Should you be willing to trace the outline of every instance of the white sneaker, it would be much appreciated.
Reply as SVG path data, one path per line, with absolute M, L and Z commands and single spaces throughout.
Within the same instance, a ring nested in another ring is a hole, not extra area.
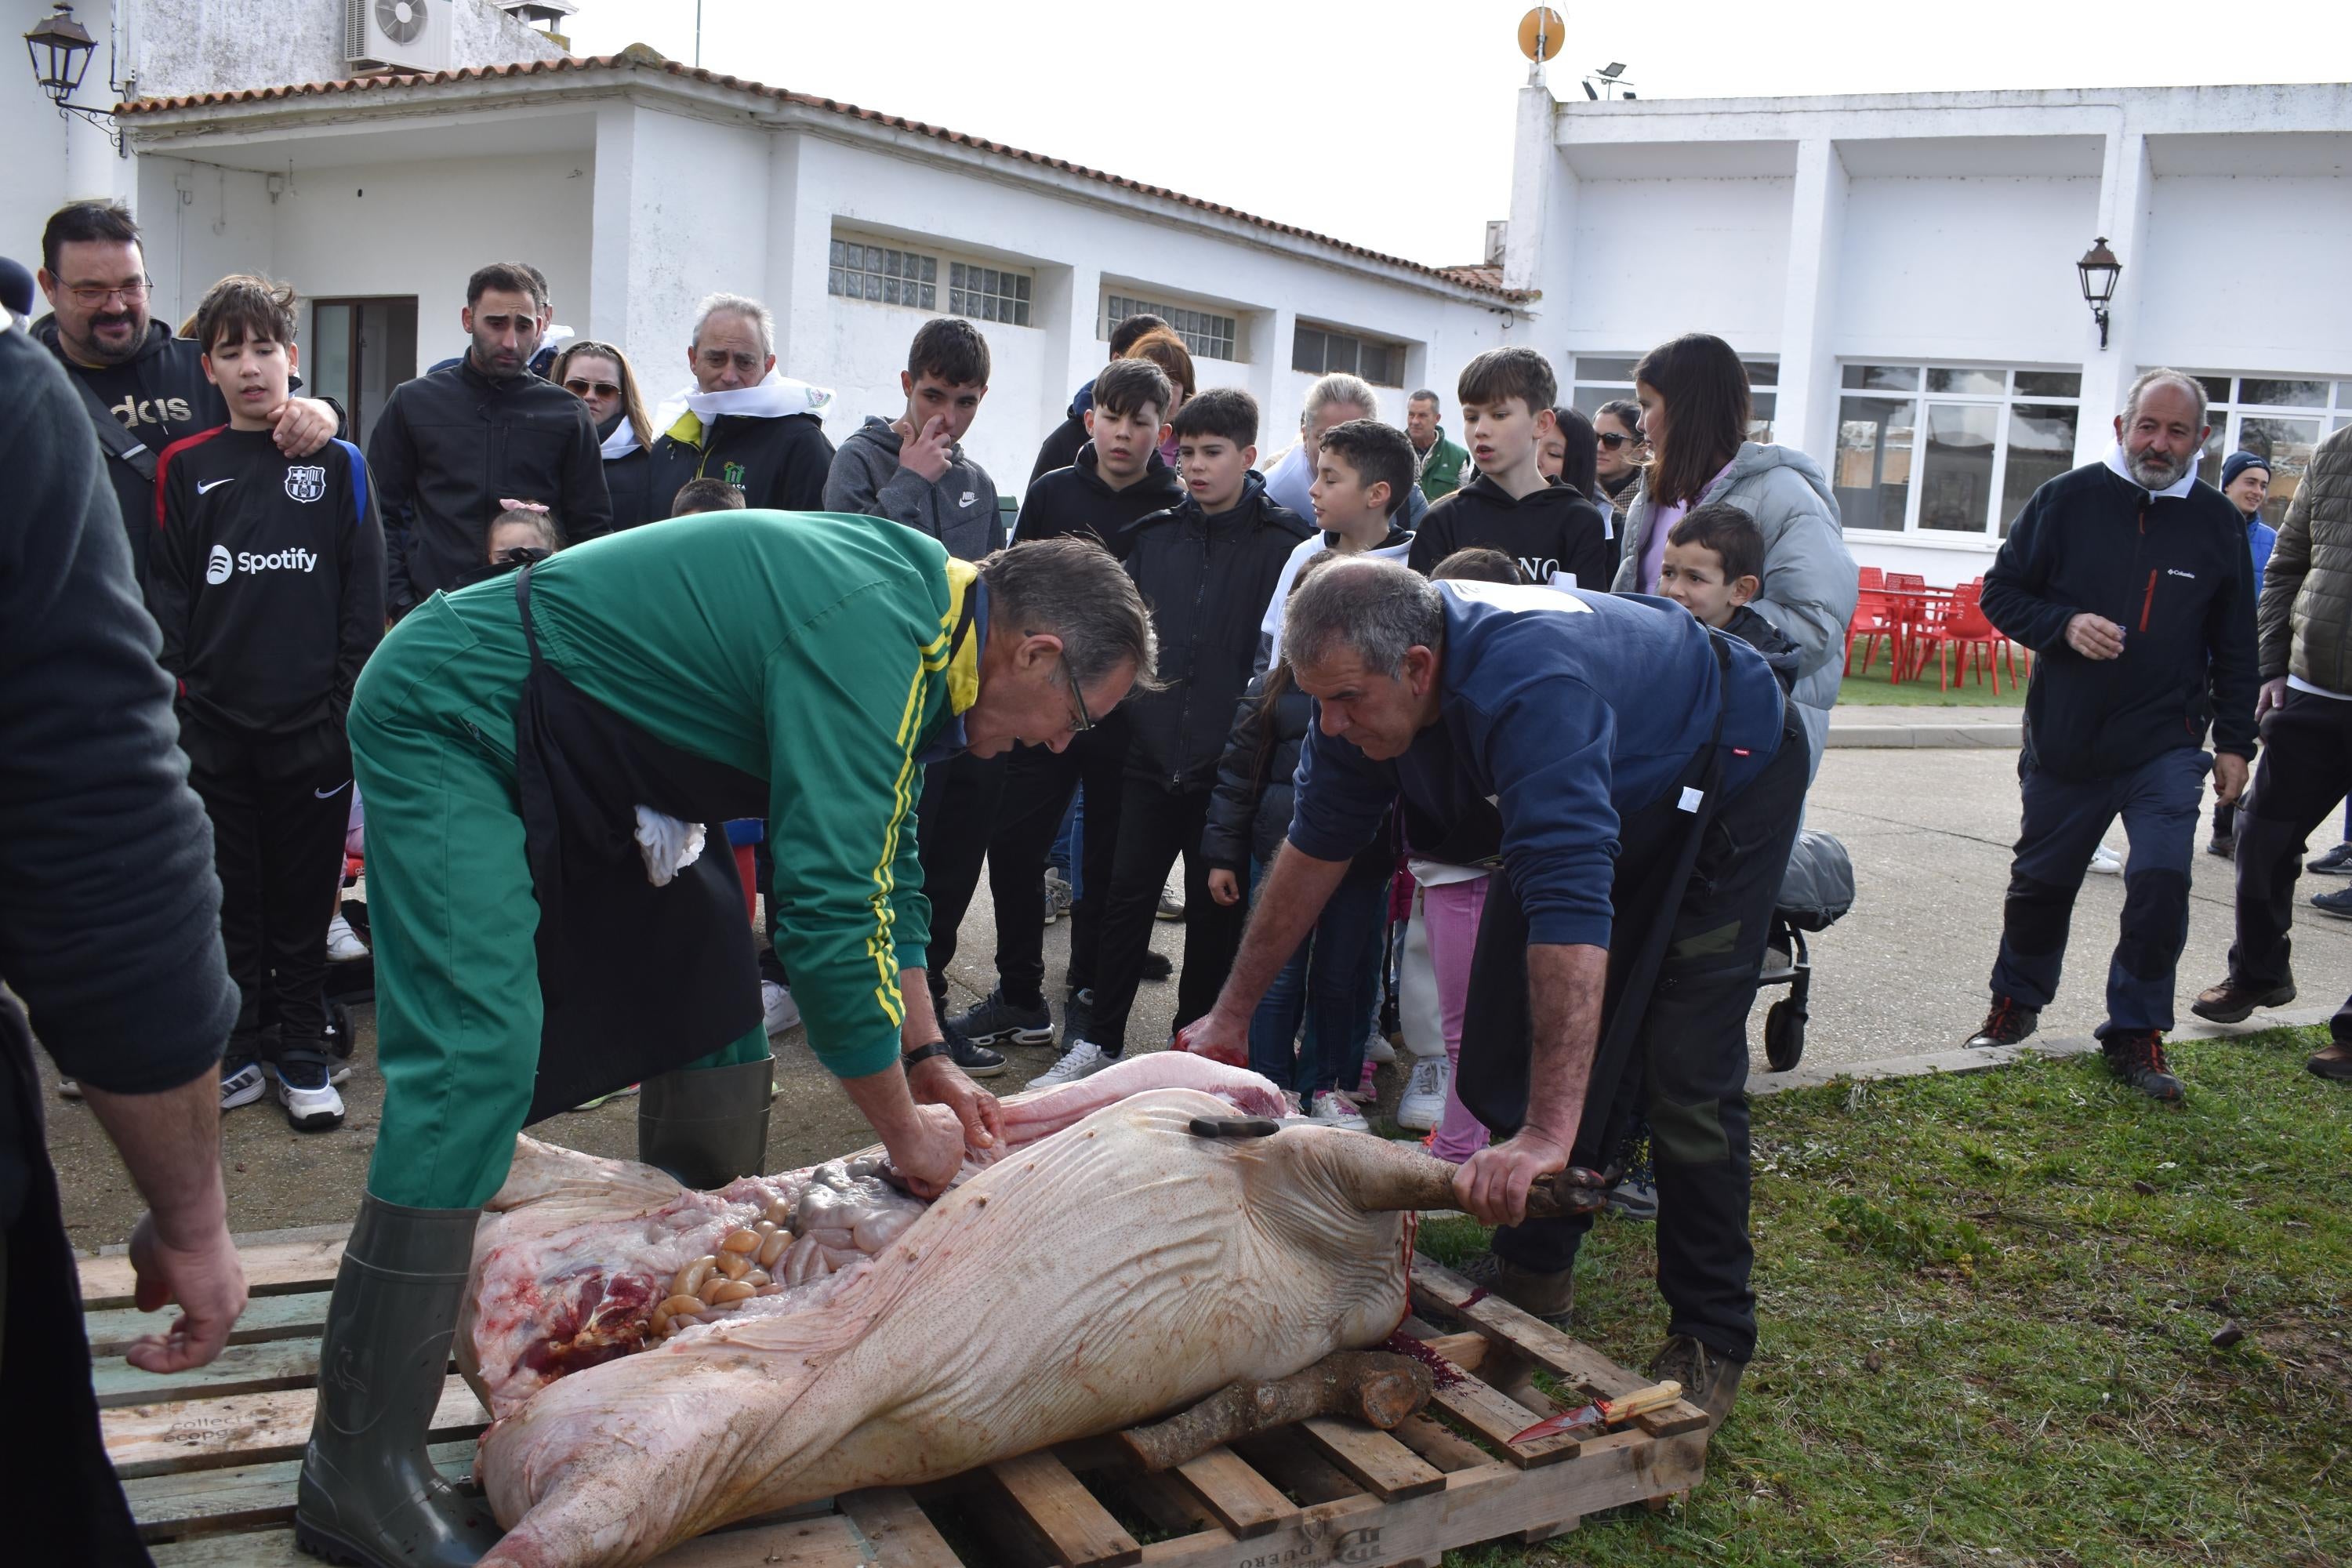
M 1313 1096 L 1310 1119 L 1319 1124 L 1352 1131 L 1370 1131 L 1370 1124 L 1348 1097 L 1335 1090 L 1326 1090 Z
M 331 920 L 327 935 L 327 956 L 330 963 L 348 963 L 369 958 L 370 951 L 359 938 L 343 915 L 339 911 Z
M 1400 1127 L 1421 1131 L 1433 1131 L 1443 1119 L 1449 1085 L 1451 1063 L 1444 1057 L 1416 1058 L 1394 1118 Z
M 1365 1059 L 1370 1064 L 1386 1065 L 1394 1063 L 1398 1058 L 1394 1044 L 1376 1026 L 1368 1036 L 1365 1046 Z
M 761 984 L 765 1032 L 772 1037 L 801 1026 L 801 1014 L 788 988 L 777 982 L 763 980 Z
M 257 1063 L 247 1062 L 245 1066 L 221 1079 L 219 1108 L 223 1112 L 255 1102 L 262 1098 L 266 1090 L 265 1078 Z
M 341 1124 L 345 1114 L 343 1103 L 331 1080 L 326 1065 L 320 1062 L 278 1064 L 274 1070 L 278 1080 L 278 1096 L 291 1125 L 299 1131 L 329 1131 Z
M 1052 1067 L 1030 1081 L 1029 1089 L 1053 1088 L 1082 1079 L 1109 1065 L 1112 1060 L 1094 1042 L 1079 1039 L 1068 1048 Z
M 2124 872 L 2124 860 L 2122 855 L 2102 843 L 2095 852 L 2086 869 L 2093 874 L 2118 876 Z
M 83 1099 L 82 1091 L 77 1080 L 68 1078 L 59 1079 L 58 1091 L 62 1098 L 73 1100 L 79 1100 Z

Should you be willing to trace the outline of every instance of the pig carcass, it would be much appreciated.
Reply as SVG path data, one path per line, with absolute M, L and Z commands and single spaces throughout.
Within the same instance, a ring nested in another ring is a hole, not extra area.
M 522 1142 L 512 1175 L 482 1226 L 458 1361 L 494 1414 L 476 1468 L 507 1538 L 484 1562 L 530 1568 L 635 1564 L 729 1521 L 861 1487 L 912 1484 L 1164 1414 L 1243 1378 L 1280 1378 L 1338 1351 L 1380 1343 L 1406 1315 L 1412 1191 L 1426 1190 L 1425 1155 L 1367 1134 L 1293 1121 L 1271 1136 L 1234 1140 L 1195 1136 L 1194 1118 L 1281 1114 L 1285 1098 L 1258 1075 L 1177 1053 L 1153 1053 L 1063 1088 L 1006 1102 L 1006 1145 L 971 1161 L 950 1192 L 925 1206 L 887 1186 L 876 1153 L 695 1193 L 648 1169 Z

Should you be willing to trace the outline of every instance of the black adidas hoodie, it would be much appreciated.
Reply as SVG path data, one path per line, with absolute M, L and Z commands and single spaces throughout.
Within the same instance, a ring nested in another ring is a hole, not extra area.
M 1015 543 L 1076 533 L 1094 538 L 1124 561 L 1130 549 L 1130 526 L 1151 514 L 1177 505 L 1187 498 L 1180 479 L 1154 451 L 1141 478 L 1123 489 L 1115 489 L 1100 478 L 1091 440 L 1081 447 L 1072 467 L 1055 470 L 1032 482 L 1024 498 L 1013 536 Z
M 1407 564 L 1426 575 L 1453 552 L 1470 548 L 1489 548 L 1513 557 L 1530 584 L 1580 587 L 1594 593 L 1609 592 L 1617 557 L 1601 511 L 1591 500 L 1568 486 L 1553 483 L 1516 500 L 1489 477 L 1483 475 L 1433 505 L 1419 525 Z

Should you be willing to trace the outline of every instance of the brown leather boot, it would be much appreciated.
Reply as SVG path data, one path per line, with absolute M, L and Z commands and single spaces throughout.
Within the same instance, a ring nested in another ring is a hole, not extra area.
M 2245 1020 L 2257 1008 L 2280 1007 L 2294 1000 L 2298 993 L 2291 978 L 2274 987 L 2253 987 L 2242 985 L 2232 976 L 2201 992 L 2191 1005 L 2192 1013 L 2215 1023 L 2232 1024 Z
M 1457 1272 L 1475 1285 L 1557 1328 L 1569 1327 L 1573 1298 L 1573 1270 L 1547 1273 L 1524 1268 L 1489 1251 L 1467 1260 Z
M 1732 1405 L 1747 1363 L 1732 1360 L 1720 1352 L 1687 1335 L 1675 1335 L 1651 1362 L 1648 1373 L 1654 1383 L 1672 1380 L 1682 1384 L 1683 1399 L 1708 1412 L 1714 1426 L 1720 1426 Z

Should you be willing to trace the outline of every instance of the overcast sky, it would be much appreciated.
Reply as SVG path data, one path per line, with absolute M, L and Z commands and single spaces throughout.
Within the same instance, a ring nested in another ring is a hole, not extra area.
M 1507 216 L 1513 104 L 1528 68 L 1514 38 L 1528 0 L 1193 0 L 1165 6 L 1071 4 L 1069 0 L 701 0 L 703 65 L 777 86 L 826 96 L 1059 157 L 1433 265 L 1478 260 L 1486 220 Z M 1556 3 L 1569 39 L 1550 72 L 1556 95 L 1580 100 L 1580 76 L 1616 59 L 1643 98 L 2352 79 L 2352 0 L 1664 0 L 1605 7 Z M 575 51 L 605 54 L 641 41 L 682 62 L 693 60 L 696 0 L 583 0 L 570 31 Z

